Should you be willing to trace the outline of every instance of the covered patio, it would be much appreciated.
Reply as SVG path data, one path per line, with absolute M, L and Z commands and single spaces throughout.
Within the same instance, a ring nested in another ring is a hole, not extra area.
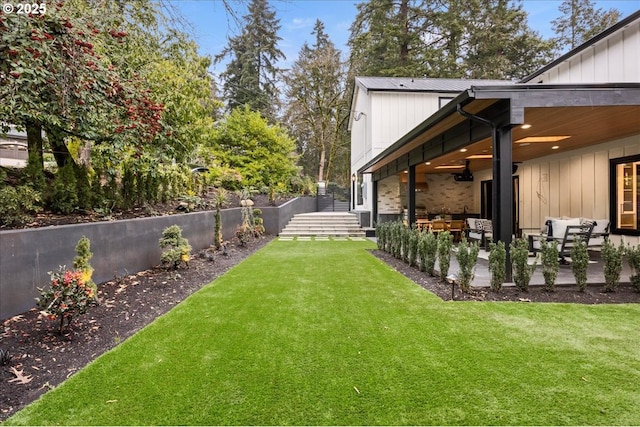
M 472 172 L 487 171 L 492 183 L 490 205 L 494 241 L 504 241 L 507 246 L 522 230 L 519 219 L 518 205 L 514 203 L 514 172 L 517 164 L 556 154 L 607 143 L 640 134 L 640 83 L 606 84 L 518 84 L 503 86 L 474 86 L 463 92 L 358 170 L 359 173 L 371 174 L 373 185 L 373 219 L 378 218 L 378 183 L 386 178 L 402 174 L 406 174 L 406 189 L 407 223 L 416 224 L 416 188 L 418 176 L 462 171 L 468 161 Z M 606 186 L 600 192 L 608 193 L 608 172 L 593 169 L 591 185 Z M 591 200 L 588 204 L 599 205 L 609 201 Z M 584 207 L 588 202 L 577 199 L 575 205 Z M 536 229 L 544 224 L 529 220 Z

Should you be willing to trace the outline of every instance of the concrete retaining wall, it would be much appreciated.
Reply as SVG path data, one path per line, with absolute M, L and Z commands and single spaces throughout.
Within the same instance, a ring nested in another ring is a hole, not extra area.
M 35 304 L 34 299 L 38 294 L 37 288 L 47 286 L 49 282 L 48 272 L 57 270 L 60 265 L 72 266 L 76 244 L 84 234 L 90 239 L 93 256 L 90 262 L 94 270 L 93 281 L 100 283 L 121 275 L 145 270 L 160 264 L 159 240 L 165 228 L 175 224 L 183 230 L 183 236 L 189 240 L 194 252 L 210 246 L 213 242 L 214 212 L 209 211 L 186 214 L 115 221 L 56 226 L 33 229 L 0 231 L 0 320 L 30 310 Z M 262 208 L 266 232 L 276 236 L 295 213 L 315 212 L 315 198 L 298 198 L 278 207 Z M 222 210 L 223 238 L 227 240 L 234 237 L 236 228 L 241 222 L 241 208 Z

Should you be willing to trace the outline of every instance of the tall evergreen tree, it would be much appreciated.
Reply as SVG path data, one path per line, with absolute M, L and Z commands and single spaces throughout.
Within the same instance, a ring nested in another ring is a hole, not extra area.
M 276 119 L 279 95 L 278 84 L 282 72 L 277 66 L 277 61 L 286 58 L 276 45 L 281 39 L 277 34 L 280 27 L 280 22 L 267 0 L 251 0 L 248 9 L 248 14 L 243 17 L 243 29 L 238 36 L 229 38 L 227 47 L 214 59 L 217 63 L 227 57 L 231 58 L 226 69 L 221 75 L 223 81 L 223 92 L 227 102 L 227 109 L 231 110 L 239 106 L 248 105 L 252 110 L 259 111 L 266 117 L 272 120 Z
M 521 4 L 514 4 L 509 0 L 467 0 L 469 15 L 476 18 L 467 20 L 468 35 L 465 57 L 465 76 L 471 78 L 506 79 L 519 79 L 535 71 L 553 59 L 553 43 L 542 39 L 538 33 L 529 28 L 527 21 L 527 14 Z
M 619 21 L 620 17 L 620 13 L 617 9 L 613 8 L 606 11 L 601 8 L 596 9 L 592 0 L 564 0 L 558 8 L 563 15 L 552 21 L 556 34 L 555 41 L 559 50 L 562 51 L 573 49 L 604 30 Z
M 301 49 L 298 58 L 285 78 L 287 101 L 286 118 L 292 134 L 296 137 L 304 173 L 315 178 L 319 181 L 337 180 L 333 172 L 341 170 L 348 161 L 348 156 L 342 155 L 347 141 L 346 133 L 343 125 L 344 119 L 348 114 L 348 105 L 344 94 L 345 68 L 340 58 L 341 54 L 325 32 L 323 23 L 317 20 L 312 34 L 316 37 L 312 47 L 305 43 Z
M 459 78 L 463 77 L 492 78 L 516 78 L 527 74 L 550 59 L 550 44 L 541 39 L 528 25 L 527 16 L 519 1 L 497 0 L 442 0 L 437 2 L 422 0 L 369 0 L 358 5 L 359 12 L 351 29 L 349 44 L 352 49 L 352 74 L 379 76 L 417 76 Z

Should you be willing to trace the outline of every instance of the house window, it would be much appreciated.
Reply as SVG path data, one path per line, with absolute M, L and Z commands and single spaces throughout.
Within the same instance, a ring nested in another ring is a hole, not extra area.
M 610 194 L 611 198 L 610 215 L 612 225 L 611 233 L 633 235 L 640 235 L 640 155 L 636 155 L 610 160 Z

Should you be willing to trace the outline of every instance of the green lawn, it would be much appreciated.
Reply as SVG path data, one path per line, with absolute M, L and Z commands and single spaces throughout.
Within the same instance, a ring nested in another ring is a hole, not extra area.
M 601 425 L 640 425 L 640 307 L 636 305 L 583 305 L 509 303 L 444 302 L 406 279 L 368 253 L 371 242 L 273 242 L 164 316 L 8 420 L 7 424 L 159 425 L 176 424 L 237 425 L 434 425 Z

